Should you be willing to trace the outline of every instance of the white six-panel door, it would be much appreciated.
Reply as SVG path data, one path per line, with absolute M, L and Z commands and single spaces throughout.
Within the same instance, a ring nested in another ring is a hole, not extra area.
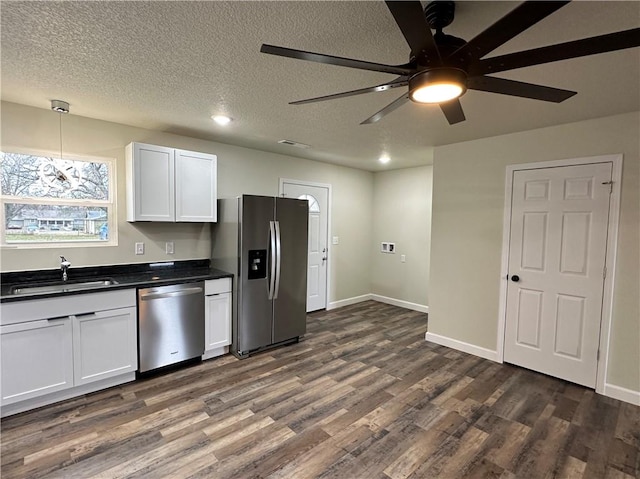
M 328 253 L 327 239 L 328 217 L 328 187 L 299 184 L 284 181 L 282 185 L 282 192 L 286 198 L 306 199 L 309 203 L 308 244 L 307 298 L 307 312 L 326 308 L 327 273 Z
M 507 295 L 504 361 L 590 387 L 595 387 L 602 305 L 612 164 L 606 163 L 514 171 L 509 252 L 509 276 Z

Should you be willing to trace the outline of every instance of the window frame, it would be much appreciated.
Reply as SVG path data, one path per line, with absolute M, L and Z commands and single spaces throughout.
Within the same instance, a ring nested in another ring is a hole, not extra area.
M 101 163 L 106 164 L 109 179 L 108 186 L 108 200 L 64 198 L 47 198 L 5 195 L 0 190 L 0 249 L 42 249 L 53 248 L 112 247 L 118 245 L 117 185 L 117 160 L 113 157 L 104 157 L 63 153 L 62 158 L 66 160 Z M 43 205 L 56 205 L 106 208 L 107 214 L 107 223 L 109 227 L 109 236 L 107 240 L 44 241 L 38 242 L 7 242 L 6 228 L 5 205 L 8 203 Z M 60 158 L 60 153 L 47 150 L 26 149 L 11 147 L 2 147 L 0 151 L 7 153 L 52 158 Z

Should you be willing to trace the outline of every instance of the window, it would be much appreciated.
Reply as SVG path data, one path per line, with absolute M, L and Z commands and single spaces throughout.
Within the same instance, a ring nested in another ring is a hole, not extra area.
M 307 200 L 309 204 L 309 212 L 312 213 L 319 213 L 320 209 L 319 204 L 317 200 L 314 196 L 306 194 L 305 194 L 298 196 L 298 199 Z
M 115 180 L 113 159 L 62 158 L 51 156 L 4 152 L 0 152 L 1 189 L 0 200 L 1 228 L 0 232 L 2 245 L 50 247 L 55 244 L 67 246 L 112 245 L 117 244 L 114 198 Z

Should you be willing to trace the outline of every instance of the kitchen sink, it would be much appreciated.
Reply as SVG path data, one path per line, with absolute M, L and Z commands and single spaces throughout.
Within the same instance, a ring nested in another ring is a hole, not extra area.
M 10 287 L 10 293 L 15 295 L 24 294 L 41 294 L 61 292 L 69 292 L 81 290 L 99 288 L 118 284 L 118 282 L 111 278 L 105 278 L 98 280 L 83 281 L 63 283 L 59 282 L 29 286 L 18 285 Z

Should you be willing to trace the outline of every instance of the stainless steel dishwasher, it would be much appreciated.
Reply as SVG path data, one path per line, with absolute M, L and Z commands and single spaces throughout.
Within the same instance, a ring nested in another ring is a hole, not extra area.
M 138 290 L 139 354 L 139 369 L 141 373 L 189 359 L 201 356 L 204 352 L 205 341 L 204 337 L 205 329 L 204 282 L 181 284 L 141 289 Z

